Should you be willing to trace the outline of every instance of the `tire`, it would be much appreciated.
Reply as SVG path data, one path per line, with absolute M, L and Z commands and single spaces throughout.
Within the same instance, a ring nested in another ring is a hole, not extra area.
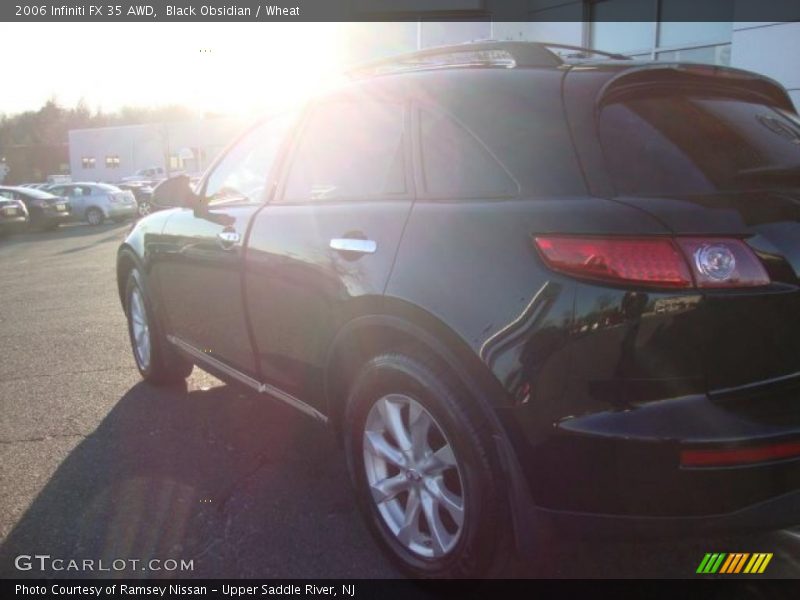
M 392 560 L 411 576 L 423 578 L 450 578 L 477 577 L 487 572 L 498 559 L 501 541 L 509 529 L 503 508 L 505 491 L 487 423 L 462 391 L 463 387 L 444 371 L 431 369 L 426 363 L 401 353 L 391 353 L 375 357 L 364 365 L 351 387 L 346 406 L 343 431 L 349 472 L 361 510 L 374 537 Z M 410 449 L 401 452 L 397 439 L 403 438 Z
M 152 208 L 150 202 L 144 201 L 140 201 L 137 207 L 137 210 L 139 217 L 144 217 L 148 215 L 152 212 Z
M 105 215 L 100 209 L 96 208 L 89 208 L 86 213 L 86 219 L 89 224 L 93 226 L 98 226 L 102 224 L 105 219 Z
M 129 337 L 137 368 L 145 381 L 157 385 L 165 385 L 183 382 L 190 374 L 194 365 L 178 354 L 165 337 L 154 312 L 139 270 L 134 267 L 128 278 L 125 295 L 125 311 L 127 316 Z

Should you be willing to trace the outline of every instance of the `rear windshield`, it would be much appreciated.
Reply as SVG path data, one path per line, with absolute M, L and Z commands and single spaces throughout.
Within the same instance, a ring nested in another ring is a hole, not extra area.
M 107 184 L 96 184 L 93 186 L 101 191 L 110 192 L 118 192 L 123 191 L 118 187 L 113 185 Z
M 55 197 L 54 195 L 48 192 L 44 191 L 34 188 L 21 188 L 20 193 L 36 199 L 50 199 Z
M 712 95 L 674 93 L 629 98 L 604 106 L 599 115 L 599 131 L 607 162 L 618 193 L 624 195 L 708 194 L 726 191 L 770 187 L 777 185 L 800 187 L 800 123 L 796 114 L 761 103 L 758 99 Z

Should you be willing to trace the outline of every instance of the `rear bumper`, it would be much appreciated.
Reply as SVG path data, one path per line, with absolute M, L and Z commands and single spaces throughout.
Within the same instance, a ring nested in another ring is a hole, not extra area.
M 106 209 L 106 213 L 107 218 L 114 219 L 124 218 L 136 216 L 138 213 L 137 206 L 136 203 L 128 205 L 112 205 Z
M 61 223 L 66 222 L 70 219 L 72 215 L 70 211 L 46 211 L 41 214 L 41 221 L 48 223 Z
M 716 531 L 767 530 L 800 524 L 800 457 L 797 452 L 785 457 L 762 459 L 763 452 L 749 453 L 749 449 L 797 447 L 800 437 L 800 394 L 795 387 L 757 397 L 716 399 L 701 395 L 671 399 L 562 419 L 547 428 L 539 428 L 539 436 L 520 433 L 520 415 L 513 415 L 518 409 L 509 409 L 500 419 L 510 424 L 511 437 L 532 512 L 524 517 L 524 521 L 545 521 L 566 532 L 603 536 L 630 535 L 704 534 Z M 694 453 L 712 451 L 714 457 L 721 454 L 721 462 L 697 466 L 686 459 Z M 756 456 L 749 462 L 727 462 L 731 457 Z
M 557 531 L 562 535 L 576 538 L 589 537 L 598 539 L 665 538 L 697 538 L 713 535 L 722 535 L 752 531 L 765 531 L 776 530 L 800 524 L 800 489 L 728 513 L 683 517 L 653 517 L 629 515 L 612 515 L 551 510 L 536 508 L 531 518 L 531 525 L 545 523 L 547 527 Z
M 21 231 L 26 228 L 29 220 L 26 214 L 14 217 L 5 217 L 0 220 L 0 231 L 7 232 L 14 232 Z

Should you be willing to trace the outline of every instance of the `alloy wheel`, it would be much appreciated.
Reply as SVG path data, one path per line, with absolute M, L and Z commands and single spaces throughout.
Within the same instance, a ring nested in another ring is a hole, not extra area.
M 426 558 L 440 557 L 451 551 L 459 540 L 465 520 L 465 496 L 461 472 L 455 453 L 442 428 L 432 415 L 417 401 L 403 394 L 390 394 L 380 398 L 369 411 L 363 437 L 363 453 L 368 487 L 381 518 L 400 544 L 413 553 Z
M 101 221 L 101 217 L 99 211 L 95 210 L 90 210 L 87 216 L 87 221 L 92 225 L 99 225 Z
M 150 353 L 151 349 L 150 332 L 143 298 L 140 290 L 136 286 L 131 293 L 130 304 L 130 316 L 134 350 L 136 359 L 141 369 L 146 371 L 150 362 Z

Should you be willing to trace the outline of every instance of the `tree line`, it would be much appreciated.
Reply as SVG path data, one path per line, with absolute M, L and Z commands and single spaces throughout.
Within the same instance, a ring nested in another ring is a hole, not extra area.
M 68 130 L 76 129 L 128 125 L 185 120 L 197 116 L 194 112 L 182 106 L 175 105 L 159 107 L 124 107 L 114 112 L 106 112 L 101 109 L 91 110 L 83 100 L 71 108 L 60 105 L 55 98 L 50 98 L 40 109 L 0 117 L 0 153 L 14 147 L 52 146 L 68 143 Z

